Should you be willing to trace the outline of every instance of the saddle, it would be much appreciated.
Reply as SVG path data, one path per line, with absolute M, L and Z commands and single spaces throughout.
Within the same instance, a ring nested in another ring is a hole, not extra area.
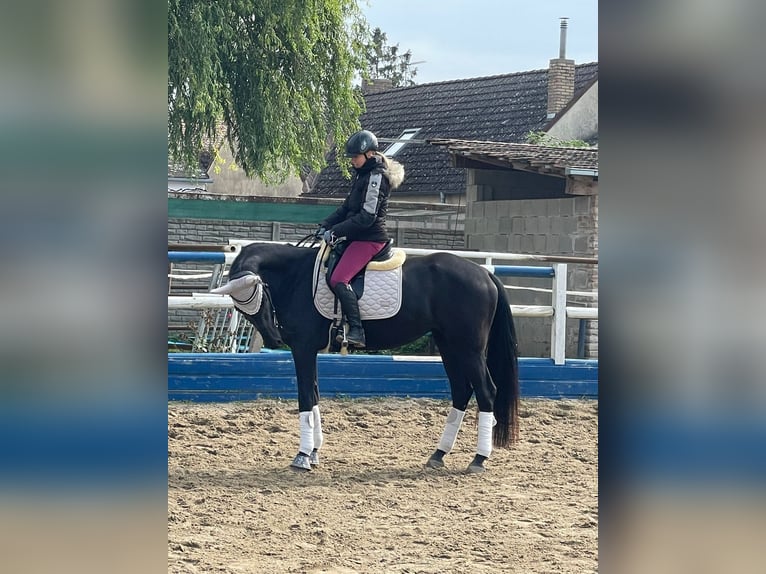
M 386 245 L 350 283 L 357 296 L 362 320 L 383 319 L 395 315 L 401 307 L 402 266 L 406 258 L 404 251 L 393 247 L 392 239 Z M 347 246 L 347 242 L 340 242 L 340 251 L 337 246 L 331 249 L 326 243 L 320 248 L 315 261 L 312 290 L 313 290 L 315 307 L 326 319 L 337 319 L 341 314 L 340 306 L 335 303 L 335 295 L 329 287 L 329 279 L 343 251 Z M 324 274 L 324 280 L 319 279 Z
M 360 300 L 364 292 L 364 284 L 365 272 L 367 269 L 376 270 L 385 270 L 390 266 L 377 264 L 391 260 L 394 254 L 393 243 L 393 239 L 389 239 L 385 245 L 360 272 L 352 278 L 350 285 Z M 325 264 L 326 268 L 324 272 L 327 284 L 331 289 L 330 280 L 332 274 L 349 244 L 349 241 L 339 241 L 330 250 L 326 258 Z

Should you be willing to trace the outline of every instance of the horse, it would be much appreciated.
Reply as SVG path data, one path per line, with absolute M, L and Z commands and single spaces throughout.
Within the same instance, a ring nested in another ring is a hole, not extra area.
M 402 270 L 402 300 L 400 310 L 389 319 L 363 320 L 367 350 L 393 349 L 431 332 L 440 354 L 450 385 L 452 407 L 438 445 L 425 464 L 428 468 L 443 468 L 445 455 L 453 449 L 470 398 L 475 394 L 478 411 L 478 436 L 476 453 L 467 470 L 474 473 L 484 472 L 493 447 L 508 447 L 518 439 L 519 382 L 518 377 L 518 348 L 514 323 L 504 286 L 496 276 L 478 264 L 446 252 L 437 252 L 425 256 L 405 259 Z M 321 424 L 317 370 L 317 354 L 328 347 L 332 321 L 321 315 L 314 306 L 312 286 L 314 266 L 319 248 L 299 244 L 253 244 L 243 247 L 231 265 L 228 283 L 213 292 L 231 294 L 244 279 L 252 286 L 249 307 L 235 297 L 238 309 L 260 333 L 267 348 L 289 347 L 294 362 L 298 394 L 300 443 L 298 453 L 290 465 L 293 470 L 309 471 L 319 463 L 319 450 L 324 441 Z

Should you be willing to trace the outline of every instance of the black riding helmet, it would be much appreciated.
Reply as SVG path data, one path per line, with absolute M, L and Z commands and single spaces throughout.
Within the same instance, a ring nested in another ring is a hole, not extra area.
M 345 157 L 352 157 L 356 155 L 365 153 L 372 150 L 378 150 L 378 143 L 377 138 L 374 133 L 366 130 L 355 132 L 347 141 L 345 147 Z

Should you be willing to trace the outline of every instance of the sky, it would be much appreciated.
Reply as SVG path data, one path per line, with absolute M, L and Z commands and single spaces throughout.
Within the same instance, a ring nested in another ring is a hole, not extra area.
M 559 56 L 560 17 L 568 17 L 566 57 L 574 60 L 576 64 L 598 61 L 598 0 L 360 0 L 359 4 L 371 28 L 379 27 L 387 36 L 389 46 L 398 44 L 401 52 L 411 51 L 417 70 L 414 81 L 418 84 L 548 68 L 549 60 Z

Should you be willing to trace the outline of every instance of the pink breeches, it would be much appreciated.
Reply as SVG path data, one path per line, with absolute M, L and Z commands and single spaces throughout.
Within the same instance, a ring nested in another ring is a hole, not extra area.
M 353 278 L 386 244 L 385 242 L 357 241 L 352 241 L 348 246 L 334 270 L 330 280 L 330 284 L 333 290 L 338 283 L 344 283 L 348 284 Z

